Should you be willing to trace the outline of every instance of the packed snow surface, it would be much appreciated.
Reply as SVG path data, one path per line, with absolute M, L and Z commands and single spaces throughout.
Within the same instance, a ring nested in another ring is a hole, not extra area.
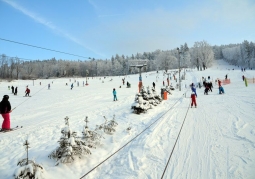
M 9 132 L 0 134 L 0 179 L 12 179 L 17 166 L 18 160 L 27 157 L 23 144 L 27 138 L 30 144 L 29 158 L 44 167 L 44 175 L 46 179 L 77 179 L 81 177 L 124 145 L 139 134 L 140 135 L 90 173 L 84 178 L 91 179 L 154 179 L 161 178 L 171 152 L 172 154 L 163 178 L 180 179 L 188 178 L 193 179 L 221 178 L 226 179 L 255 179 L 255 84 L 250 84 L 246 87 L 241 75 L 250 78 L 255 77 L 255 70 L 240 71 L 241 67 L 228 65 L 223 61 L 219 60 L 214 62 L 212 67 L 201 72 L 194 69 L 187 69 L 186 78 L 182 82 L 182 89 L 172 91 L 172 95 L 168 95 L 168 99 L 148 111 L 139 115 L 132 113 L 131 106 L 138 91 L 138 85 L 139 75 L 135 74 L 126 76 L 88 78 L 88 86 L 82 85 L 86 78 L 70 78 L 26 80 L 16 80 L 12 82 L 0 81 L 0 96 L 9 94 L 12 108 L 15 108 L 11 114 L 11 127 L 22 126 L 24 128 Z M 77 159 L 72 163 L 55 165 L 55 161 L 47 157 L 58 145 L 61 134 L 61 129 L 65 127 L 65 116 L 69 117 L 70 129 L 81 136 L 85 125 L 84 118 L 88 116 L 88 127 L 93 130 L 105 122 L 104 116 L 110 121 L 114 116 L 117 123 L 116 130 L 112 135 L 103 133 L 102 143 L 95 148 L 90 149 L 92 154 Z M 202 77 L 206 77 L 210 76 L 214 87 L 208 95 L 204 95 L 204 88 L 197 88 L 197 108 L 190 108 L 190 84 L 200 82 Z M 143 85 L 152 87 L 152 82 L 156 82 L 156 91 L 160 94 L 160 89 L 168 76 L 161 71 L 142 73 Z M 223 79 L 227 73 L 231 83 L 223 86 L 225 91 L 223 95 L 218 95 L 218 86 L 215 82 L 216 78 Z M 12 85 L 18 88 L 18 95 L 14 96 L 7 87 Z M 24 97 L 26 85 L 31 89 L 31 98 Z M 118 101 L 113 101 L 112 89 L 116 88 Z M 131 83 L 131 88 L 126 88 L 126 84 L 122 86 L 122 78 Z M 170 83 L 175 87 L 176 83 L 171 75 Z M 74 89 L 70 89 L 71 83 L 75 84 Z

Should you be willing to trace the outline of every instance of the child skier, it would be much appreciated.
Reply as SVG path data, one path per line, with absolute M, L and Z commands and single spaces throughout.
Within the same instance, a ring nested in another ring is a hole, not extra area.
M 204 91 L 204 94 L 207 95 L 208 95 L 209 87 L 207 85 Z
M 114 100 L 112 101 L 117 101 L 117 95 L 116 97 L 117 92 L 116 92 L 115 88 L 113 88 L 113 92 Z
M 27 86 L 25 93 L 26 93 L 25 96 L 29 96 L 30 90 Z
M 196 101 L 196 97 L 195 92 L 192 92 L 191 95 L 192 104 L 191 102 L 191 107 L 192 109 L 194 103 L 195 107 L 197 107 Z

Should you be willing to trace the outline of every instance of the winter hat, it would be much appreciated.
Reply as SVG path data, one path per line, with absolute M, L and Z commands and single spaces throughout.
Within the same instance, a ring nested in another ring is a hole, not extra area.
M 3 98 L 3 99 L 8 100 L 9 98 L 9 96 L 8 95 L 4 95 Z

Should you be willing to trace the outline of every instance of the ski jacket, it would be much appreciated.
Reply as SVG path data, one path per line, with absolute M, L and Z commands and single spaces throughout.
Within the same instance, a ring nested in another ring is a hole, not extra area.
M 28 93 L 30 93 L 30 89 L 28 87 L 25 92 Z
M 193 85 L 191 89 L 192 91 L 193 92 L 195 93 L 195 96 L 197 96 L 196 89 Z
M 9 113 L 11 110 L 11 106 L 9 101 L 4 99 L 0 102 L 0 113 L 3 114 Z
M 113 90 L 113 95 L 116 95 L 116 90 Z

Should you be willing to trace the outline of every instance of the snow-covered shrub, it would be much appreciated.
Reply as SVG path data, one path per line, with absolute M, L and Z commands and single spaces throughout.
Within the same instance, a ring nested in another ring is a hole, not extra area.
M 116 131 L 114 127 L 116 127 L 118 125 L 116 121 L 115 120 L 115 116 L 114 114 L 113 120 L 109 121 L 108 122 L 105 116 L 102 116 L 105 118 L 105 122 L 103 124 L 99 125 L 96 126 L 96 130 L 103 130 L 105 133 L 110 134 L 111 134 Z
M 44 169 L 41 165 L 37 164 L 32 160 L 29 160 L 28 157 L 23 159 L 22 159 L 18 161 L 17 165 L 20 166 L 20 167 L 15 170 L 14 175 L 15 179 L 42 179 L 44 178 L 43 173 Z M 29 144 L 27 140 L 26 141 L 24 144 L 26 147 L 27 152 L 27 156 L 28 156 L 28 152 Z
M 158 94 L 157 96 L 156 92 L 154 88 L 151 89 L 151 91 L 149 87 L 147 87 L 147 91 L 145 91 L 144 87 L 142 87 L 140 93 L 137 93 L 135 97 L 135 102 L 131 105 L 131 109 L 133 109 L 133 112 L 138 114 L 147 112 L 147 110 L 152 108 L 153 106 L 157 106 L 162 100 L 162 99 Z
M 68 117 L 66 117 L 65 120 L 66 121 L 65 125 L 66 125 L 61 131 L 62 135 L 59 141 L 59 147 L 58 147 L 49 155 L 49 159 L 50 158 L 56 159 L 56 165 L 60 164 L 59 163 L 59 162 L 64 163 L 70 163 L 74 161 L 74 156 L 79 156 L 79 158 L 83 155 L 90 154 L 92 154 L 91 153 L 88 147 L 84 141 L 83 141 L 78 137 L 76 132 L 72 132 L 69 127 Z
M 96 145 L 99 145 L 102 137 L 102 135 L 101 135 L 95 131 L 93 131 L 89 130 L 87 123 L 89 122 L 88 119 L 87 115 L 85 119 L 86 124 L 83 129 L 83 138 L 86 142 L 88 147 L 92 148 L 96 148 Z

